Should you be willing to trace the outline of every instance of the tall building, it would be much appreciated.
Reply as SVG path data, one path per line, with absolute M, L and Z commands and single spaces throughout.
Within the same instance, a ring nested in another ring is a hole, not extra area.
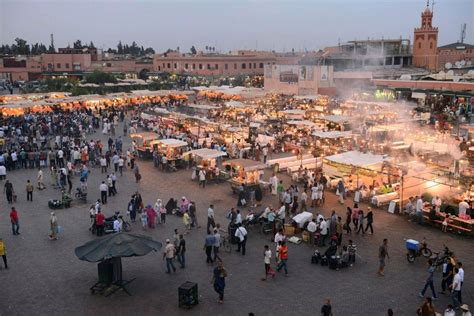
M 414 29 L 413 58 L 413 66 L 425 68 L 431 70 L 436 70 L 438 66 L 438 54 L 437 50 L 438 28 L 432 26 L 433 12 L 429 6 L 429 0 L 428 0 L 427 7 L 421 15 L 421 27 Z

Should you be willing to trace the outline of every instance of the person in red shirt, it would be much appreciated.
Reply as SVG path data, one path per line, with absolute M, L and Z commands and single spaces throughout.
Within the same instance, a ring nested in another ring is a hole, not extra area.
M 277 267 L 277 270 L 279 273 L 282 268 L 283 268 L 285 272 L 285 276 L 288 276 L 287 262 L 288 256 L 288 248 L 286 245 L 285 241 L 281 241 L 280 244 L 280 246 L 278 250 L 278 254 L 279 256 L 280 262 Z
M 104 227 L 105 217 L 103 213 L 99 210 L 98 211 L 96 215 L 96 222 L 97 232 L 97 236 L 102 236 L 104 231 Z
M 13 235 L 19 235 L 19 219 L 18 214 L 14 206 L 11 208 L 10 217 L 12 225 L 12 229 Z

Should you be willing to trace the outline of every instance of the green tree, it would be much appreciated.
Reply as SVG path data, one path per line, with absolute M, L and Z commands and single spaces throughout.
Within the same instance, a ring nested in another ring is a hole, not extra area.
M 108 83 L 117 83 L 117 79 L 111 74 L 105 72 L 95 71 L 91 74 L 88 74 L 85 79 L 87 83 L 101 84 Z
M 123 46 L 121 41 L 120 40 L 117 46 L 117 53 L 120 54 L 124 54 L 123 50 Z

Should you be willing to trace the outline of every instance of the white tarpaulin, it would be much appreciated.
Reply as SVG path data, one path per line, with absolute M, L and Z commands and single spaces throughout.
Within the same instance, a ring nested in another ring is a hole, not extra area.
M 276 139 L 274 137 L 261 134 L 259 134 L 256 140 L 258 144 L 265 146 L 271 142 L 272 142 Z
M 350 131 L 329 131 L 325 132 L 321 131 L 316 131 L 312 133 L 313 136 L 321 138 L 335 139 L 338 138 L 351 138 L 352 136 L 352 132 Z
M 318 125 L 313 122 L 312 122 L 308 120 L 292 120 L 287 122 L 290 125 L 302 126 L 309 127 L 317 127 Z
M 160 139 L 152 142 L 151 144 L 160 144 L 173 148 L 187 146 L 188 144 L 187 142 L 176 139 L 168 138 L 170 139 Z
M 225 152 L 213 149 L 203 148 L 202 149 L 192 150 L 185 153 L 183 154 L 186 155 L 192 154 L 194 155 L 200 157 L 205 160 L 224 156 L 228 155 Z
M 336 163 L 355 166 L 358 167 L 367 167 L 373 165 L 382 163 L 385 161 L 390 160 L 390 158 L 384 155 L 378 155 L 370 153 L 364 153 L 357 151 L 351 151 L 343 153 L 325 157 L 325 160 Z

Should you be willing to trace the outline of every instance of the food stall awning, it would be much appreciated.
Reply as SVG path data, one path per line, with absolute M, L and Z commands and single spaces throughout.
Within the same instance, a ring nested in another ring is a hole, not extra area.
M 235 107 L 237 108 L 246 107 L 248 106 L 243 103 L 239 101 L 232 100 L 227 102 L 224 104 L 228 107 Z
M 200 149 L 192 150 L 184 153 L 183 155 L 187 155 L 192 154 L 196 156 L 200 157 L 205 160 L 207 159 L 211 159 L 225 156 L 228 154 L 225 152 L 213 149 L 203 148 Z
M 350 121 L 350 117 L 349 116 L 337 115 L 329 115 L 321 117 L 322 119 L 330 122 L 339 124 L 344 123 Z
M 209 110 L 220 109 L 220 107 L 218 106 L 213 105 L 199 104 L 189 104 L 188 107 L 196 109 Z
M 288 121 L 287 124 L 292 125 L 301 126 L 311 127 L 315 127 L 319 126 L 315 123 L 308 120 L 290 120 L 292 121 Z
M 173 148 L 187 146 L 188 144 L 187 142 L 176 139 L 168 138 L 170 139 L 162 139 L 156 140 L 150 143 L 150 145 L 159 144 L 161 144 L 165 146 Z
M 259 134 L 256 140 L 258 144 L 265 146 L 271 142 L 275 141 L 275 139 L 274 137 L 262 134 Z
M 353 134 L 352 133 L 351 131 L 326 131 L 328 132 L 320 131 L 316 131 L 311 134 L 314 136 L 320 138 L 334 139 L 339 138 L 351 138 Z
M 143 139 L 145 141 L 154 140 L 158 138 L 158 134 L 157 134 L 153 132 L 144 132 L 142 133 L 138 133 L 130 134 L 130 136 L 132 139 L 137 138 Z
M 370 127 L 369 131 L 372 132 L 384 132 L 402 130 L 406 128 L 407 128 L 405 124 L 390 124 L 386 125 L 378 125 Z
M 266 168 L 266 165 L 262 163 L 253 160 L 247 159 L 234 159 L 226 161 L 222 164 L 227 165 L 233 165 L 241 167 L 245 169 L 245 171 L 248 171 L 261 170 Z
M 325 157 L 324 159 L 330 162 L 338 163 L 339 164 L 350 165 L 358 167 L 367 167 L 373 165 L 379 164 L 390 160 L 390 157 L 383 155 L 378 155 L 370 153 L 365 153 L 357 151 L 351 151 L 343 153 Z
M 298 95 L 293 97 L 295 98 L 293 99 L 298 100 L 316 100 L 320 97 L 317 95 Z
M 285 110 L 280 112 L 280 113 L 294 115 L 304 115 L 306 112 L 306 110 L 294 109 L 290 109 L 292 110 Z

